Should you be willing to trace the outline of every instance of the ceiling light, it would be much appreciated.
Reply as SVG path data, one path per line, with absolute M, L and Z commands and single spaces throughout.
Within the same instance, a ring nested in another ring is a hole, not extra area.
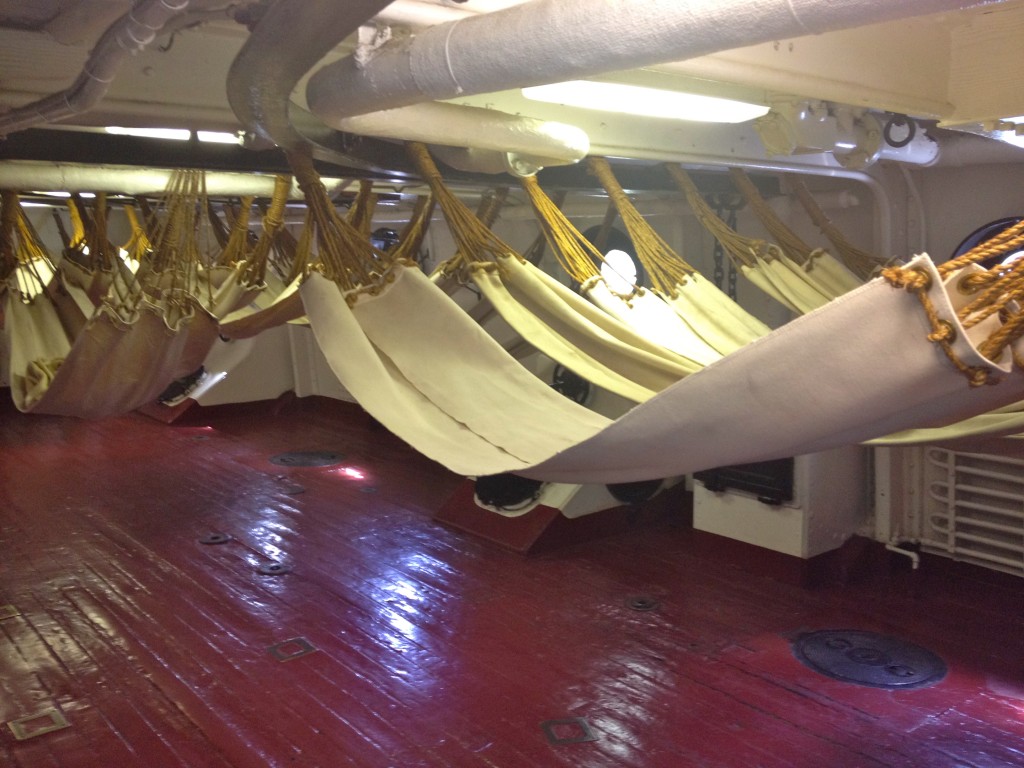
M 766 115 L 770 107 L 720 98 L 623 84 L 578 80 L 531 87 L 522 89 L 523 95 L 529 99 L 588 109 L 618 112 L 642 116 L 709 122 L 738 123 Z
M 240 144 L 242 139 L 241 135 L 237 133 L 206 131 L 201 130 L 196 132 L 197 139 L 201 142 L 210 143 L 233 144 Z
M 152 138 L 181 141 L 186 141 L 191 139 L 191 131 L 187 129 L 153 128 L 133 128 L 113 126 L 105 127 L 105 132 L 110 134 L 136 137 L 143 138 Z

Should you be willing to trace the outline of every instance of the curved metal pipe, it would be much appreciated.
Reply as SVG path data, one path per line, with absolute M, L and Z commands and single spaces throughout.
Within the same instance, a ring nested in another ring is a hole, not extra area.
M 61 119 L 87 111 L 105 95 L 118 70 L 125 59 L 150 44 L 167 22 L 184 12 L 191 0 L 143 0 L 143 2 L 110 26 L 94 47 L 81 73 L 72 85 L 67 89 L 0 115 L 0 135 L 4 135 Z
M 304 142 L 313 143 L 315 154 L 360 165 L 370 164 L 387 168 L 381 161 L 393 152 L 393 160 L 402 153 L 337 133 L 292 103 L 290 97 L 297 83 L 323 56 L 389 4 L 389 0 L 347 0 L 344 12 L 339 12 L 338 0 L 278 0 L 269 7 L 232 63 L 227 76 L 227 91 L 229 103 L 236 116 L 253 135 L 289 150 Z

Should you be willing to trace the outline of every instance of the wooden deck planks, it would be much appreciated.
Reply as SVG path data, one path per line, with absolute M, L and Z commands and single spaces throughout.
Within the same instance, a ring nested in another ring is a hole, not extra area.
M 1024 699 L 1022 589 L 888 575 L 867 583 L 813 591 L 754 577 L 697 550 L 681 517 L 650 521 L 626 534 L 523 558 L 438 524 L 429 519 L 461 482 L 396 441 L 354 409 L 302 400 L 263 414 L 242 410 L 190 413 L 184 423 L 167 425 L 135 416 L 97 423 L 0 413 L 0 603 L 21 603 L 25 614 L 0 621 L 0 715 L 6 721 L 50 702 L 65 710 L 71 727 L 22 742 L 0 733 L 0 763 L 15 766 L 307 766 L 665 768 L 684 766 L 1024 766 Z M 843 627 L 888 631 L 929 646 L 950 662 L 950 676 L 934 688 L 893 693 L 830 681 L 798 664 L 788 642 L 799 630 Z M 278 452 L 317 449 L 343 453 L 348 470 L 283 467 L 268 462 Z M 585 717 L 597 739 L 585 743 L 549 744 L 542 721 Z M 282 663 L 266 649 L 294 637 L 305 637 L 317 651 Z M 658 601 L 656 611 L 634 611 L 627 602 L 638 595 Z M 203 545 L 197 539 L 212 530 L 232 535 L 227 544 Z M 268 577 L 257 570 L 270 562 L 287 563 L 291 573 Z

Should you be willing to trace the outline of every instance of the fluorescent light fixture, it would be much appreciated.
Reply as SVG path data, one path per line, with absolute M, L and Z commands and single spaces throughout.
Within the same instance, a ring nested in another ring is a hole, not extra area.
M 694 121 L 730 123 L 744 122 L 767 114 L 770 107 L 720 98 L 624 84 L 579 80 L 524 88 L 521 93 L 529 99 L 588 109 L 618 112 L 643 116 Z
M 151 138 L 181 141 L 188 141 L 191 137 L 191 131 L 187 129 L 149 128 L 130 128 L 124 127 L 110 126 L 105 128 L 105 132 L 110 134 L 136 137 L 143 138 Z
M 36 191 L 31 193 L 46 196 L 65 199 L 71 197 L 72 192 L 62 191 Z M 78 196 L 84 199 L 91 199 L 95 198 L 95 193 L 89 192 L 79 192 Z
M 203 131 L 201 130 L 196 132 L 198 141 L 206 143 L 237 144 L 241 144 L 241 136 L 237 133 L 220 132 L 210 131 Z

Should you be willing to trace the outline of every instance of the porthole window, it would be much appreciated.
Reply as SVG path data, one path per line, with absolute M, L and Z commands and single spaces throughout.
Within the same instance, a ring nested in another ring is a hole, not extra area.
M 1003 232 L 1010 227 L 1019 223 L 1024 217 L 1017 216 L 998 219 L 982 226 L 970 233 L 956 248 L 950 258 L 960 256 Z M 1010 264 L 1020 259 L 1024 254 L 1024 250 L 1017 248 L 1008 248 L 980 262 L 981 267 L 990 268 L 1004 264 Z

